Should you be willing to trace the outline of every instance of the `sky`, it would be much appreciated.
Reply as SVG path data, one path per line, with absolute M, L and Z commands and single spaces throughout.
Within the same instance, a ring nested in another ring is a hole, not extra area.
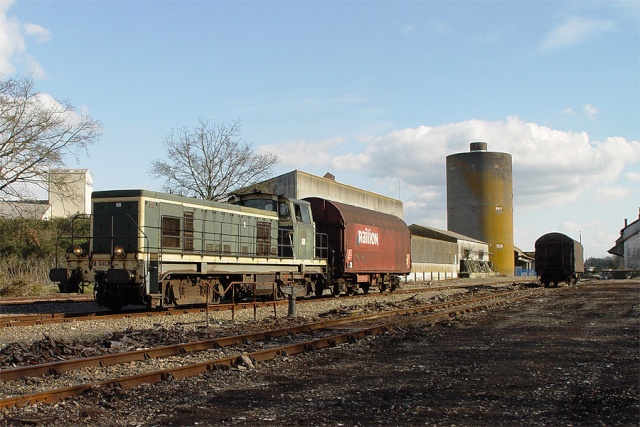
M 514 244 L 523 251 L 533 251 L 535 239 L 549 232 L 562 232 L 583 243 L 586 257 L 607 256 L 625 223 L 638 219 L 640 208 L 640 1 L 63 1 L 0 1 L 0 76 L 33 76 L 36 90 L 59 100 L 70 100 L 78 111 L 102 122 L 103 132 L 99 142 L 66 163 L 69 168 L 89 168 L 96 190 L 135 188 L 160 190 L 163 182 L 150 176 L 151 161 L 167 159 L 163 141 L 173 130 L 197 126 L 201 118 L 216 124 L 241 123 L 241 137 L 259 153 L 272 152 L 281 158 L 272 175 L 298 170 L 321 176 L 330 171 L 338 182 L 403 200 L 406 223 L 446 229 L 446 155 L 469 151 L 470 142 L 487 141 L 489 151 L 511 153 L 513 165 Z

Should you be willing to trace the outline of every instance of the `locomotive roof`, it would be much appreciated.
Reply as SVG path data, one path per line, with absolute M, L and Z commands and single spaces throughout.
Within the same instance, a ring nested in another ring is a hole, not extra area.
M 153 191 L 142 189 L 124 189 L 120 190 L 112 190 L 96 191 L 92 192 L 92 200 L 99 199 L 130 198 L 145 198 L 170 201 L 170 202 L 183 203 L 210 207 L 235 211 L 244 212 L 258 212 L 263 215 L 269 212 L 259 209 L 236 205 L 224 202 L 212 201 L 166 193 Z

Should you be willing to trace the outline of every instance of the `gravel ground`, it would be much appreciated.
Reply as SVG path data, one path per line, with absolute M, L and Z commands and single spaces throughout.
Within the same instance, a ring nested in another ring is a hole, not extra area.
M 82 321 L 58 324 L 38 325 L 27 327 L 12 327 L 0 329 L 0 350 L 7 345 L 16 342 L 28 344 L 36 340 L 42 339 L 45 335 L 53 339 L 82 340 L 101 338 L 114 331 L 120 331 L 131 329 L 171 328 L 178 324 L 186 333 L 198 330 L 206 325 L 206 317 L 204 312 L 184 315 L 141 317 L 94 321 Z M 356 298 L 343 297 L 339 298 L 331 298 L 296 304 L 297 314 L 299 323 L 313 319 L 319 314 L 333 310 L 343 310 L 359 304 L 365 304 L 365 300 L 360 300 Z M 234 329 L 239 325 L 251 328 L 255 325 L 256 330 L 262 327 L 259 323 L 255 324 L 253 309 L 243 309 L 235 312 L 234 322 L 230 311 L 210 312 L 210 325 L 213 331 L 219 330 L 220 333 L 227 333 L 228 329 Z M 26 306 L 0 307 L 0 316 L 23 314 L 49 313 L 66 311 L 81 312 L 94 310 L 105 311 L 92 303 L 77 303 L 67 305 L 57 304 L 39 304 L 32 307 Z M 413 299 L 419 302 L 426 304 L 435 297 L 447 298 L 454 295 L 470 293 L 468 289 L 453 289 L 445 291 L 421 292 Z M 412 294 L 388 293 L 381 294 L 372 291 L 366 303 L 394 303 L 410 298 Z M 273 307 L 257 309 L 256 319 L 260 322 L 274 318 Z M 434 287 L 469 283 L 483 286 L 486 282 L 478 280 L 466 282 L 459 280 L 435 283 Z M 507 286 L 515 282 L 504 278 L 490 278 L 491 284 L 496 287 Z M 277 306 L 277 318 L 282 319 L 286 318 L 288 313 L 288 305 Z M 414 287 L 425 287 L 421 284 L 404 284 L 403 289 L 410 289 Z M 533 278 L 524 279 L 532 283 Z
M 418 325 L 331 349 L 259 364 L 254 368 L 212 372 L 194 378 L 134 388 L 130 390 L 95 389 L 82 396 L 54 404 L 8 410 L 0 414 L 0 425 L 47 425 L 52 427 L 74 425 L 116 426 L 213 425 L 304 425 L 335 426 L 406 425 L 466 426 L 479 425 L 639 425 L 640 365 L 639 343 L 640 281 L 615 281 L 545 291 L 543 295 L 501 308 L 444 323 Z M 73 325 L 48 325 L 25 328 L 18 339 L 26 343 L 42 338 L 42 328 L 70 329 L 57 332 L 68 339 L 85 339 L 93 334 L 104 336 L 106 327 L 116 329 L 158 327 L 158 322 L 173 321 L 163 327 L 173 328 L 177 319 L 119 319 L 116 324 L 100 326 L 103 322 L 79 322 Z M 213 329 L 262 329 L 270 322 L 263 319 L 255 323 L 251 310 L 247 318 L 233 324 L 227 319 L 217 319 Z M 318 311 L 355 310 L 358 299 L 331 299 Z M 189 315 L 179 320 L 183 328 L 203 328 L 202 315 Z M 299 317 L 308 321 L 319 313 L 305 312 L 316 304 L 298 304 Z M 419 294 L 424 303 L 436 295 Z M 411 296 L 399 294 L 392 297 L 401 300 Z

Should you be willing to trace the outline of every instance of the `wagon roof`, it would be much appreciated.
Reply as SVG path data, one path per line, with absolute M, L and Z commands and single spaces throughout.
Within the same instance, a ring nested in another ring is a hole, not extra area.
M 409 234 L 408 228 L 405 222 L 400 218 L 394 215 L 376 211 L 343 203 L 315 197 L 309 197 L 302 200 L 309 201 L 313 206 L 316 203 L 332 206 L 339 212 L 344 224 L 352 224 L 356 223 L 374 226 L 383 227 L 390 230 L 394 230 L 403 231 Z M 318 220 L 315 211 L 314 213 L 314 219 Z M 327 208 L 323 207 L 323 210 Z
M 536 246 L 540 244 L 549 243 L 579 243 L 570 237 L 562 233 L 558 232 L 551 232 L 539 237 L 535 243 Z

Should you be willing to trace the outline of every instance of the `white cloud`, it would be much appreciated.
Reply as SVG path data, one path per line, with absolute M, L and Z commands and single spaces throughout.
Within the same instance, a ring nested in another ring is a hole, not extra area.
M 51 32 L 47 29 L 39 25 L 30 23 L 26 23 L 24 26 L 25 33 L 30 36 L 36 37 L 37 41 L 41 43 L 51 40 Z
M 640 181 L 640 173 L 634 172 L 630 172 L 626 174 L 625 173 L 625 177 L 630 180 L 633 181 Z
M 256 148 L 256 152 L 272 152 L 278 155 L 280 161 L 283 165 L 293 167 L 297 169 L 302 169 L 309 166 L 331 166 L 333 159 L 332 150 L 339 148 L 344 139 L 341 138 L 335 138 L 316 142 L 300 141 L 291 142 L 274 145 L 262 145 Z
M 632 191 L 626 188 L 620 187 L 612 187 L 604 187 L 596 188 L 592 195 L 593 202 L 598 203 L 609 202 L 617 200 L 622 200 L 628 198 L 632 196 Z
M 625 193 L 617 183 L 628 166 L 640 163 L 640 142 L 617 137 L 608 138 L 604 141 L 591 141 L 587 133 L 555 130 L 535 123 L 527 123 L 517 117 L 509 117 L 504 121 L 491 122 L 472 120 L 435 126 L 422 126 L 395 131 L 381 136 L 367 136 L 351 142 L 341 138 L 316 143 L 302 142 L 278 145 L 283 163 L 299 168 L 309 165 L 321 166 L 342 171 L 356 171 L 370 179 L 388 179 L 396 183 L 401 179 L 403 197 L 432 206 L 445 206 L 446 155 L 469 151 L 469 143 L 475 141 L 487 141 L 489 151 L 512 154 L 513 166 L 514 203 L 522 207 L 567 204 L 585 194 L 595 194 L 598 199 L 624 197 Z M 625 175 L 633 180 L 638 174 L 632 172 Z M 349 153 L 343 153 L 345 144 L 350 147 Z
M 580 17 L 572 17 L 556 28 L 551 31 L 544 40 L 540 43 L 539 48 L 541 52 L 546 52 L 575 45 L 585 42 L 587 40 L 604 33 L 614 28 L 614 24 L 612 20 L 596 19 L 592 19 Z
M 586 104 L 582 109 L 584 113 L 588 119 L 593 120 L 597 114 L 598 113 L 598 109 L 590 104 Z
M 20 24 L 16 19 L 8 17 L 6 13 L 13 1 L 0 1 L 0 74 L 11 74 L 16 70 L 11 60 L 16 53 L 21 53 L 26 49 L 23 37 L 20 32 Z
M 0 74 L 14 74 L 18 66 L 24 67 L 26 73 L 32 74 L 36 77 L 40 77 L 44 75 L 44 71 L 35 58 L 27 53 L 27 45 L 25 41 L 24 35 L 35 36 L 39 42 L 44 42 L 50 39 L 51 33 L 45 28 L 36 24 L 28 24 L 22 25 L 17 18 L 8 16 L 7 12 L 13 2 L 12 0 L 0 0 Z

